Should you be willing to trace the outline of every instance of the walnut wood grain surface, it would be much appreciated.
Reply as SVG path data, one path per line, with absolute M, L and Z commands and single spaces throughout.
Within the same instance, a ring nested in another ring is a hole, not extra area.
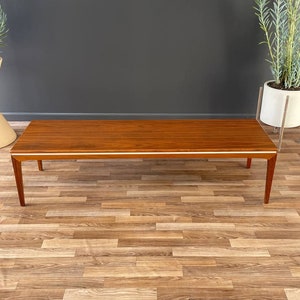
M 32 121 L 22 136 L 12 150 L 12 154 L 28 153 L 99 153 L 173 152 L 203 152 L 264 151 L 276 151 L 276 147 L 268 137 L 256 120 L 248 119 L 236 120 L 123 120 L 90 120 Z

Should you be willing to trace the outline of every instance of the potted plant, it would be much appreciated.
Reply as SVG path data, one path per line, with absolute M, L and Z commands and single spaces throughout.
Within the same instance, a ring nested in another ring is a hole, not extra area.
M 269 125 L 276 127 L 282 127 L 283 116 L 285 115 L 285 123 L 284 127 L 296 127 L 300 125 L 300 0 L 255 0 L 255 11 L 258 18 L 260 27 L 264 33 L 264 41 L 261 43 L 266 45 L 268 50 L 268 56 L 267 61 L 270 65 L 273 79 L 264 83 L 260 117 L 261 121 Z M 288 98 L 288 107 L 285 106 Z
M 15 131 L 11 128 L 9 124 L 2 114 L 0 112 L 0 148 L 4 147 L 10 144 L 16 139 L 16 135 Z M 7 17 L 0 4 L 0 47 L 2 47 L 6 44 L 4 44 L 4 39 L 6 38 L 8 30 L 7 27 Z M 0 66 L 1 68 L 2 61 L 2 57 L 0 57 Z

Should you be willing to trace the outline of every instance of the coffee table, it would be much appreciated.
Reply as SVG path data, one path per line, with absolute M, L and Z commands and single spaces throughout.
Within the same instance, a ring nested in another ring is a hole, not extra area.
M 247 168 L 250 168 L 252 158 L 267 159 L 267 165 L 264 204 L 269 202 L 270 194 L 277 155 L 277 148 L 257 121 L 253 119 L 211 119 L 207 120 L 36 120 L 31 122 L 11 150 L 11 155 L 20 205 L 25 207 L 25 201 L 22 174 L 22 161 L 33 160 L 38 160 L 39 170 L 43 170 L 42 160 L 116 158 L 238 158 L 247 158 Z

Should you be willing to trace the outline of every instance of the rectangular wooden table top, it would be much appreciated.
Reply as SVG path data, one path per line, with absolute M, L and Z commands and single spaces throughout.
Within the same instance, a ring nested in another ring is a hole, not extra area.
M 212 119 L 208 120 L 40 120 L 32 121 L 10 152 L 14 155 L 21 155 L 48 154 L 55 155 L 64 154 L 68 155 L 77 154 L 115 155 L 119 157 L 133 155 L 146 156 L 159 155 L 163 156 L 193 154 L 231 154 L 250 154 L 254 155 L 273 153 L 278 150 L 256 120 L 250 119 Z

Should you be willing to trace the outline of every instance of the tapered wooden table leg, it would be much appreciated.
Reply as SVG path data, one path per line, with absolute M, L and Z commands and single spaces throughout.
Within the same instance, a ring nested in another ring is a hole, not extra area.
M 268 158 L 267 165 L 266 183 L 265 188 L 265 195 L 264 202 L 265 204 L 269 203 L 270 194 L 271 190 L 273 177 L 274 173 L 277 156 L 277 153 L 276 155 L 269 159 Z
M 38 167 L 39 171 L 43 171 L 43 167 L 42 160 L 38 160 L 37 163 L 38 163 Z
M 16 160 L 14 157 L 11 157 L 14 171 L 15 179 L 18 193 L 20 205 L 23 206 L 25 206 L 24 190 L 23 183 L 22 172 L 21 161 Z
M 253 158 L 247 158 L 247 163 L 246 167 L 249 168 L 251 167 L 252 159 Z

